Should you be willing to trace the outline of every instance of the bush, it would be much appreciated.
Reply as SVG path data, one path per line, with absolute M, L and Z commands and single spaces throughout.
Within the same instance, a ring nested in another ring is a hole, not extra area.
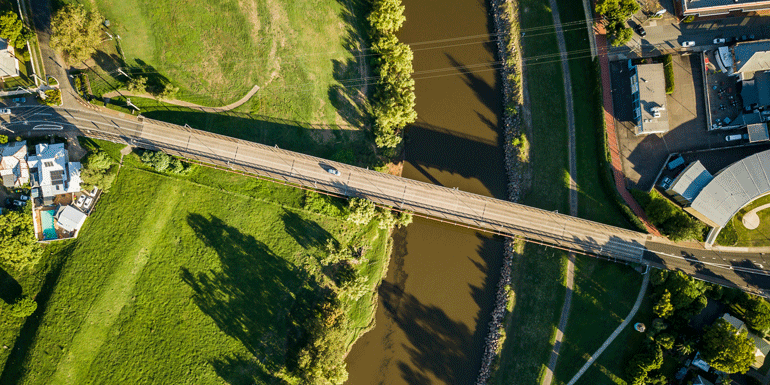
M 4 144 L 8 143 L 8 136 L 4 135 L 0 135 L 0 144 Z
M 672 56 L 673 55 L 669 54 L 664 56 L 664 60 L 663 62 L 664 66 L 665 84 L 667 94 L 672 94 L 675 88 L 674 79 L 674 70 L 673 65 Z
M 733 223 L 732 218 L 720 232 L 717 237 L 716 243 L 723 246 L 731 246 L 735 245 L 738 241 L 738 235 Z
M 338 199 L 326 195 L 311 191 L 306 191 L 304 198 L 303 207 L 306 210 L 336 218 L 341 218 L 345 216 L 346 212 L 340 204 Z
M 116 175 L 116 170 L 112 170 L 115 163 L 106 152 L 98 151 L 89 155 L 83 163 L 83 168 L 80 175 L 82 182 L 81 187 L 86 190 L 96 187 L 108 192 L 114 180 Z
M 182 174 L 187 172 L 190 168 L 189 164 L 183 162 L 179 159 L 160 151 L 151 151 L 147 150 L 142 153 L 140 160 L 147 165 L 151 167 L 156 171 L 161 172 L 165 172 L 173 174 Z
M 370 200 L 362 198 L 351 198 L 349 201 L 349 214 L 347 220 L 359 225 L 367 225 L 376 215 L 376 205 Z
M 62 103 L 61 90 L 57 89 L 51 89 L 44 91 L 46 98 L 41 100 L 41 103 L 48 106 L 60 106 Z
M 13 317 L 20 318 L 26 318 L 33 314 L 37 308 L 37 303 L 33 299 L 26 297 L 22 297 L 13 304 L 10 309 L 10 313 Z
M 702 240 L 703 236 L 703 232 L 706 227 L 703 223 L 691 217 L 680 208 L 669 201 L 653 189 L 649 194 L 638 190 L 632 190 L 632 194 L 637 200 L 643 208 L 652 224 L 656 226 L 662 233 L 674 241 L 678 241 L 690 239 L 697 240 Z

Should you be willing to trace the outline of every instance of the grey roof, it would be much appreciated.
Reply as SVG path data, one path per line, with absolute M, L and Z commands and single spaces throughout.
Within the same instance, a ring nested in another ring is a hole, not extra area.
M 12 174 L 3 174 L 2 177 L 3 186 L 10 188 L 14 187 L 16 179 L 16 177 Z
M 759 105 L 759 97 L 758 90 L 756 84 L 755 79 L 751 79 L 749 80 L 745 80 L 742 82 L 741 97 L 743 101 L 743 105 L 746 106 Z
M 80 229 L 84 222 L 87 216 L 82 212 L 78 210 L 71 206 L 66 206 L 59 209 L 56 214 L 56 218 L 59 226 L 68 231 L 76 231 Z
M 670 190 L 672 190 L 686 199 L 691 203 L 698 194 L 714 177 L 704 168 L 700 161 L 696 161 L 687 166 L 672 183 Z
M 766 106 L 770 105 L 770 72 L 763 72 L 755 73 L 754 78 L 756 82 L 756 89 L 758 100 L 759 106 Z
M 736 43 L 733 49 L 735 72 L 744 74 L 744 79 L 749 79 L 754 76 L 754 72 L 770 70 L 770 40 L 757 41 Z
M 712 181 L 706 185 L 692 202 L 691 208 L 702 214 L 720 226 L 724 226 L 740 208 L 759 197 L 770 192 L 770 149 L 762 152 L 749 156 L 725 168 L 715 175 Z
M 745 10 L 743 11 L 764 9 L 770 6 L 770 1 L 764 0 L 741 0 L 739 4 L 732 0 L 681 0 L 684 14 L 691 14 L 695 13 L 703 15 L 716 14 L 723 14 L 733 10 Z
M 669 128 L 668 113 L 666 108 L 665 78 L 662 63 L 657 63 L 653 64 L 642 64 L 636 66 L 639 91 L 639 100 L 641 116 L 639 124 L 637 128 L 637 135 L 643 134 L 667 132 Z M 660 116 L 655 118 L 653 109 L 658 109 Z
M 0 77 L 11 76 L 18 76 L 19 74 L 18 63 L 16 58 L 12 56 L 8 49 L 8 45 L 5 39 L 0 38 Z
M 755 123 L 747 125 L 748 133 L 750 142 L 756 142 L 765 141 L 769 140 L 767 124 L 765 123 Z

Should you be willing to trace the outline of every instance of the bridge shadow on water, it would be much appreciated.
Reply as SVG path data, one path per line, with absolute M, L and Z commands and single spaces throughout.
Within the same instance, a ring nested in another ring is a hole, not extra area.
M 447 250 L 436 244 L 436 250 L 446 251 L 441 257 L 423 255 L 430 260 L 420 261 L 419 265 L 428 264 L 435 275 L 430 281 L 446 283 L 443 288 L 431 287 L 430 292 L 410 292 L 406 279 L 420 280 L 419 273 L 410 274 L 404 269 L 405 257 L 409 251 L 405 230 L 394 233 L 394 249 L 388 277 L 379 288 L 380 303 L 387 316 L 404 335 L 405 339 L 392 338 L 400 346 L 394 349 L 397 353 L 393 358 L 404 382 L 410 384 L 432 384 L 432 376 L 446 384 L 472 384 L 477 376 L 496 291 L 502 259 L 503 240 L 445 224 L 425 224 L 419 219 L 406 230 L 411 232 L 414 226 L 435 226 L 455 234 L 449 236 L 474 238 L 478 242 L 477 255 L 467 255 Z M 456 314 L 472 303 L 480 309 L 471 317 L 472 322 L 457 320 L 447 313 Z M 466 270 L 469 262 L 484 278 L 480 281 L 462 280 L 475 274 L 462 274 L 455 270 L 460 266 Z M 461 282 L 451 282 L 459 277 Z

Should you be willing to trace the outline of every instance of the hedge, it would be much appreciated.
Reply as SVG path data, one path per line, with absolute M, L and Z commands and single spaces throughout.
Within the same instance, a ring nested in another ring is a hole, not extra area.
M 673 61 L 671 53 L 669 54 L 664 56 L 664 63 L 663 61 L 664 66 L 665 84 L 667 94 L 673 94 L 675 86 L 674 77 Z

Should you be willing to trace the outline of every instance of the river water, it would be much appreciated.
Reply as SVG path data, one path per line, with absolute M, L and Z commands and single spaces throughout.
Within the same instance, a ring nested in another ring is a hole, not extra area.
M 394 248 L 387 276 L 380 289 L 375 328 L 361 338 L 354 346 L 347 359 L 350 376 L 347 384 L 357 385 L 380 384 L 472 384 L 477 376 L 503 255 L 503 239 L 451 225 L 415 218 L 414 224 L 394 234 Z M 404 177 L 498 198 L 506 199 L 506 180 L 500 124 L 502 96 L 495 64 L 495 44 L 492 40 L 493 24 L 485 1 L 404 0 L 406 22 L 399 35 L 401 40 L 411 45 L 414 53 L 418 121 L 407 128 Z

